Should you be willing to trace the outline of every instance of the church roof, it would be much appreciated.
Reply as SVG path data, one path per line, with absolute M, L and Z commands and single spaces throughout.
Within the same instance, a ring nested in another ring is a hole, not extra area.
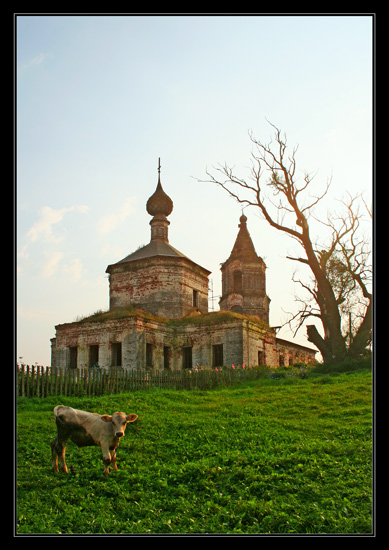
M 262 259 L 257 255 L 249 232 L 247 228 L 247 218 L 244 214 L 240 218 L 239 231 L 233 248 L 229 258 L 226 263 L 234 259 L 239 259 L 243 261 L 257 261 Z
M 152 257 L 157 256 L 180 257 L 188 259 L 186 256 L 177 250 L 168 243 L 161 240 L 152 240 L 149 244 L 142 247 L 137 250 L 131 254 L 122 259 L 117 263 L 123 263 Z
M 140 248 L 113 265 L 132 262 L 140 260 L 143 260 L 155 257 L 177 258 L 181 258 L 200 268 L 210 274 L 210 271 L 200 266 L 168 243 L 160 240 L 152 240 L 150 243 Z M 107 267 L 106 272 L 109 272 L 111 265 Z

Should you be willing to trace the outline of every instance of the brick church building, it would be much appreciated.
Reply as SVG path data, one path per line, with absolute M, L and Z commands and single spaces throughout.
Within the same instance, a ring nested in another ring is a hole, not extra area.
M 147 202 L 146 209 L 151 217 L 151 242 L 106 268 L 109 278 L 109 309 L 75 322 L 56 325 L 56 337 L 52 339 L 51 366 L 64 367 L 121 366 L 131 368 L 179 369 L 199 366 L 208 367 L 239 365 L 250 367 L 262 364 L 274 366 L 293 364 L 298 361 L 315 362 L 315 349 L 277 338 L 274 329 L 269 326 L 269 310 L 270 300 L 266 293 L 265 263 L 256 253 L 247 225 L 247 217 L 242 214 L 236 240 L 229 258 L 222 265 L 222 295 L 219 302 L 220 312 L 208 312 L 209 271 L 190 259 L 171 245 L 168 238 L 169 216 L 173 209 L 173 201 L 162 189 L 159 167 L 157 188 Z

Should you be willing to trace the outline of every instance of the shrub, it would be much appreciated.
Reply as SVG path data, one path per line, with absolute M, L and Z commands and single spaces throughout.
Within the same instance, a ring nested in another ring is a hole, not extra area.
M 338 363 L 323 363 L 315 365 L 312 371 L 313 374 L 324 374 L 339 373 L 350 372 L 358 370 L 365 369 L 371 370 L 372 366 L 372 359 L 370 355 L 357 359 L 349 357 Z

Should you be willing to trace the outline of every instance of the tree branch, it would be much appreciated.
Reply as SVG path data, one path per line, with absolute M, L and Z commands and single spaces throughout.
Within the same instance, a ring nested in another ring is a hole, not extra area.
M 328 180 L 323 192 L 311 194 L 309 188 L 315 175 L 305 172 L 302 184 L 296 181 L 296 160 L 297 146 L 288 155 L 286 137 L 281 137 L 281 131 L 273 124 L 269 123 L 274 130 L 275 139 L 267 144 L 255 139 L 250 130 L 249 137 L 256 150 L 250 154 L 252 164 L 248 181 L 234 175 L 234 168 L 228 167 L 226 163 L 215 168 L 217 174 L 213 175 L 207 171 L 208 181 L 218 185 L 239 203 L 258 207 L 262 215 L 270 226 L 287 234 L 299 242 L 303 249 L 306 257 L 295 257 L 287 256 L 287 258 L 309 266 L 314 278 L 315 284 L 314 288 L 297 281 L 313 296 L 292 319 L 299 319 L 298 329 L 309 316 L 320 318 L 323 325 L 325 337 L 321 337 L 314 325 L 307 326 L 308 339 L 318 347 L 325 360 L 339 360 L 348 352 L 342 331 L 342 319 L 352 306 L 362 311 L 362 305 L 366 310 L 354 340 L 358 339 L 362 347 L 363 340 L 368 341 L 369 322 L 366 317 L 371 310 L 371 294 L 369 290 L 369 255 L 364 241 L 359 238 L 360 214 L 357 202 L 359 195 L 352 197 L 349 193 L 347 199 L 342 201 L 347 213 L 328 215 L 326 221 L 318 220 L 329 230 L 329 240 L 325 245 L 320 247 L 312 242 L 308 219 L 314 215 L 313 208 L 326 196 L 332 180 Z M 313 309 L 310 304 L 313 297 L 319 309 Z M 305 192 L 309 197 L 305 202 L 303 198 Z M 264 189 L 269 191 L 267 197 L 263 193 Z M 361 294 L 364 300 L 369 300 L 368 305 L 363 302 Z

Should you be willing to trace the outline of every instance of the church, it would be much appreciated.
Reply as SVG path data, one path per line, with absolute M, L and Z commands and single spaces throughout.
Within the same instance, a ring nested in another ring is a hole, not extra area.
M 269 326 L 269 313 L 270 299 L 266 293 L 266 264 L 257 254 L 247 227 L 247 217 L 242 214 L 236 239 L 229 258 L 221 265 L 222 295 L 219 302 L 220 311 L 208 312 L 209 271 L 170 245 L 168 236 L 169 216 L 173 209 L 173 202 L 162 188 L 159 163 L 157 188 L 147 202 L 146 209 L 151 218 L 151 237 L 150 242 L 116 263 L 108 265 L 106 271 L 109 277 L 109 309 L 74 322 L 56 325 L 56 337 L 51 339 L 51 366 L 68 368 L 120 366 L 134 369 L 147 368 L 176 370 L 198 368 L 216 368 L 221 366 L 242 365 L 248 368 L 260 365 L 280 366 L 301 362 L 315 362 L 315 349 L 277 338 L 275 329 Z

